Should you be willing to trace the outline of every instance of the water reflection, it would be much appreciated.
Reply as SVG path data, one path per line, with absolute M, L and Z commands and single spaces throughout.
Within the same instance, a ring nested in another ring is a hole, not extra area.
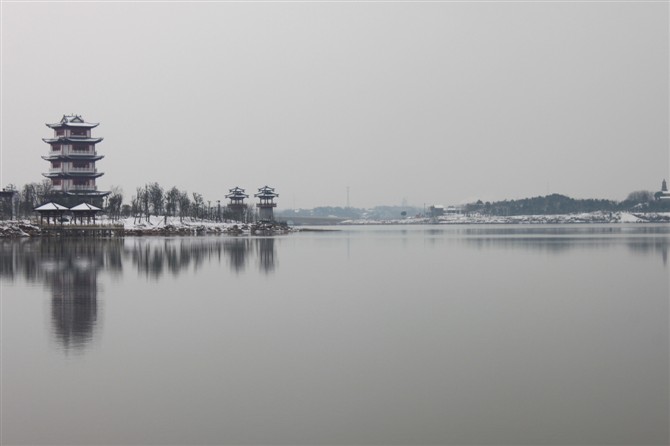
M 166 273 L 176 276 L 190 269 L 197 270 L 204 262 L 225 261 L 231 271 L 237 273 L 243 272 L 251 260 L 257 260 L 260 272 L 268 274 L 275 270 L 277 259 L 275 238 L 199 238 L 130 238 L 122 240 L 54 239 L 5 240 L 0 243 L 0 277 L 8 281 L 22 276 L 27 282 L 47 282 L 54 290 L 54 294 L 60 296 L 81 292 L 93 296 L 97 294 L 93 285 L 98 272 L 102 270 L 112 275 L 120 276 L 123 262 L 128 259 L 138 272 L 157 279 Z
M 224 251 L 227 255 L 229 260 L 229 264 L 232 270 L 238 273 L 242 272 L 245 268 L 247 260 L 247 255 L 251 248 L 251 242 L 247 239 L 236 239 L 228 240 L 224 243 Z
M 276 261 L 275 238 L 195 238 L 157 239 L 151 239 L 143 238 L 129 239 L 126 243 L 124 254 L 129 256 L 137 271 L 157 280 L 166 272 L 176 276 L 191 269 L 196 270 L 205 261 L 225 262 L 231 271 L 237 274 L 244 272 L 255 251 L 260 271 L 267 274 L 274 272 Z
M 64 349 L 80 349 L 94 339 L 102 318 L 98 301 L 100 273 L 121 278 L 124 262 L 139 274 L 158 281 L 164 275 L 177 276 L 187 273 L 194 273 L 205 264 L 218 264 L 236 275 L 246 273 L 250 265 L 254 265 L 263 274 L 274 274 L 278 265 L 277 252 L 280 241 L 273 237 L 212 237 L 144 238 L 140 237 L 110 240 L 41 238 L 22 240 L 5 240 L 0 242 L 0 278 L 11 281 L 21 277 L 28 283 L 44 283 L 50 292 L 50 319 L 53 336 Z M 429 246 L 459 246 L 473 247 L 478 250 L 526 250 L 562 254 L 572 250 L 608 249 L 617 244 L 626 246 L 633 255 L 656 256 L 667 266 L 670 245 L 669 228 L 665 226 L 605 227 L 586 226 L 572 227 L 457 227 L 391 230 L 361 230 L 355 234 L 382 235 L 401 238 L 404 242 L 413 237 L 422 237 Z M 351 257 L 350 244 L 357 240 L 346 233 L 346 240 L 347 258 Z M 322 240 L 337 240 L 337 233 L 330 233 Z
M 101 320 L 98 298 L 99 289 L 98 274 L 103 273 L 118 277 L 123 274 L 123 262 L 127 261 L 140 273 L 155 280 L 166 274 L 177 276 L 188 270 L 197 270 L 203 263 L 215 261 L 226 264 L 231 271 L 237 274 L 243 272 L 255 252 L 260 272 L 267 274 L 274 272 L 276 261 L 275 238 L 199 238 L 135 238 L 108 240 L 41 238 L 22 240 L 5 240 L 0 243 L 0 278 L 9 282 L 22 277 L 27 283 L 45 283 L 51 294 L 51 329 L 53 336 L 66 351 L 73 349 L 80 350 L 93 340 Z
M 273 238 L 258 239 L 257 247 L 258 249 L 259 265 L 262 272 L 268 273 L 274 270 L 275 266 L 275 247 L 274 249 L 275 239 Z
M 429 233 L 421 229 L 357 231 L 292 234 L 290 238 L 240 237 L 129 238 L 122 240 L 33 240 L 0 242 L 0 273 L 7 290 L 3 310 L 3 381 L 9 391 L 3 394 L 5 441 L 14 444 L 551 444 L 668 444 L 668 270 L 656 264 L 659 256 L 667 255 L 667 241 L 661 235 L 555 235 Z M 86 350 L 103 334 L 98 350 L 81 361 L 63 360 L 62 350 Z M 44 354 L 43 303 L 48 307 L 46 325 L 57 354 Z M 50 410 L 66 402 L 68 410 Z M 310 429 L 295 430 L 296 421 Z M 124 275 L 116 281 L 104 274 Z
M 73 349 L 80 350 L 93 339 L 98 323 L 98 273 L 103 270 L 112 273 L 120 273 L 122 266 L 121 254 L 123 242 L 118 240 L 106 240 L 93 243 L 87 240 L 67 239 L 43 239 L 24 240 L 17 242 L 3 242 L 0 246 L 0 274 L 3 279 L 13 280 L 17 277 L 22 277 L 31 282 L 41 282 L 47 286 L 51 294 L 51 328 L 54 336 L 66 351 Z
M 574 226 L 546 227 L 542 226 L 528 227 L 521 225 L 506 227 L 430 228 L 425 231 L 425 238 L 429 245 L 438 245 L 442 243 L 466 244 L 479 250 L 496 249 L 524 249 L 536 251 L 543 251 L 554 254 L 564 253 L 577 249 L 600 249 L 611 248 L 615 242 L 624 244 L 633 253 L 645 255 L 659 255 L 664 265 L 667 265 L 670 242 L 670 228 L 666 225 L 606 226 Z

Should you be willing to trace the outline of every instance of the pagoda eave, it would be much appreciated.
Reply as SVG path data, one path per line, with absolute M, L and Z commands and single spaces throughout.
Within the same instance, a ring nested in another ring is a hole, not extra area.
M 71 196 L 78 196 L 99 197 L 103 197 L 108 195 L 112 192 L 110 191 L 89 191 L 82 190 L 82 191 L 73 192 L 69 191 L 63 193 L 66 195 Z
M 105 138 L 99 137 L 101 138 L 90 138 L 86 137 L 80 138 L 68 136 L 64 136 L 56 138 L 41 138 L 44 142 L 49 144 L 69 142 L 74 143 L 87 143 L 96 144 L 102 141 Z
M 55 154 L 53 155 L 42 156 L 42 159 L 49 161 L 64 160 L 76 160 L 80 161 L 84 160 L 89 161 L 97 161 L 105 157 L 102 155 L 72 155 L 74 154 L 65 155 Z
M 46 173 L 41 174 L 48 178 L 74 179 L 77 178 L 97 178 L 103 175 L 105 173 L 99 172 L 92 173 L 86 172 L 50 172 Z
M 50 128 L 56 130 L 54 129 L 67 128 L 84 128 L 91 129 L 97 127 L 100 123 L 78 123 L 71 122 L 67 123 L 56 123 L 52 124 L 46 123 L 45 125 Z

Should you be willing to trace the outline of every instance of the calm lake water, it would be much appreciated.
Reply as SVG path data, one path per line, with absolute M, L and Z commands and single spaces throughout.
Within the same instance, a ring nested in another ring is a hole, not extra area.
M 131 238 L 116 240 L 0 240 L 2 371 L 1 444 L 546 444 L 669 444 L 670 409 L 669 267 L 670 225 L 619 225 L 345 227 L 333 232 L 306 232 L 270 238 L 239 237 Z

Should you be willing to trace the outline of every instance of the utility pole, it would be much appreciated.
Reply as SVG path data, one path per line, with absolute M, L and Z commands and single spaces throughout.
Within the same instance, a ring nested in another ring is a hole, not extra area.
M 347 188 L 347 198 L 346 207 L 349 208 L 350 206 L 350 189 L 348 185 Z

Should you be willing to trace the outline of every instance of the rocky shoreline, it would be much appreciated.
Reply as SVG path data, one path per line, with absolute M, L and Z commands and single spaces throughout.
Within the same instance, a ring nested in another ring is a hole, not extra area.
M 399 220 L 350 220 L 342 222 L 341 225 L 396 225 L 457 224 L 468 225 L 491 224 L 577 224 L 670 223 L 670 213 L 662 213 L 594 212 L 579 214 L 542 215 L 518 216 L 495 216 L 475 214 L 467 215 L 450 215 L 437 218 L 410 218 Z M 117 222 L 103 220 L 102 224 L 118 228 L 116 234 L 123 236 L 188 236 L 221 235 L 237 236 L 248 235 L 267 236 L 283 234 L 305 230 L 316 230 L 291 227 L 281 222 L 262 222 L 246 224 L 232 222 L 180 221 L 158 219 L 154 221 L 135 223 L 131 218 Z M 43 231 L 40 226 L 28 221 L 0 221 L 0 238 L 32 237 L 50 235 L 67 235 L 69 224 L 63 224 L 64 232 L 52 231 Z
M 273 235 L 286 234 L 297 230 L 282 223 L 266 222 L 249 224 L 209 223 L 203 224 L 182 224 L 146 225 L 142 224 L 129 226 L 123 225 L 115 225 L 118 229 L 115 233 L 121 236 L 188 236 L 221 235 L 235 236 L 250 235 Z M 5 221 L 0 223 L 0 238 L 34 237 L 67 235 L 71 230 L 74 234 L 74 228 L 66 224 L 59 228 L 62 232 L 55 230 L 43 231 L 41 226 L 25 221 Z

